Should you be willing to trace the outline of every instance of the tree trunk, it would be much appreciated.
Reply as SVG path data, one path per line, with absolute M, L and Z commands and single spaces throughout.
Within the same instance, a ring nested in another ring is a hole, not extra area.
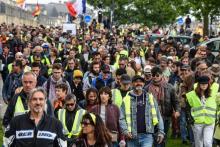
M 203 17 L 203 36 L 208 36 L 209 34 L 209 19 L 208 14 L 204 14 Z

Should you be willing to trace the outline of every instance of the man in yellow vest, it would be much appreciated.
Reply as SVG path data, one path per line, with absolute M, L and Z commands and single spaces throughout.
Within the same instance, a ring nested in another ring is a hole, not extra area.
M 8 126 L 12 118 L 15 116 L 23 114 L 28 110 L 28 103 L 27 105 L 28 100 L 28 96 L 31 90 L 35 88 L 37 83 L 37 76 L 32 72 L 25 72 L 22 76 L 22 82 L 23 88 L 21 92 L 17 94 L 14 95 L 12 99 L 11 97 L 10 103 L 9 103 L 5 113 L 4 115 L 3 122 L 3 126 L 6 127 Z M 48 100 L 47 101 L 47 114 L 51 115 L 53 114 L 52 109 L 52 107 Z
M 154 140 L 153 138 L 153 134 L 157 134 L 157 138 L 156 139 L 158 143 L 162 143 L 164 136 L 164 127 L 162 118 L 156 100 L 154 100 L 153 95 L 143 90 L 144 84 L 144 78 L 138 75 L 137 75 L 132 78 L 132 82 L 133 90 L 130 91 L 123 100 L 123 102 L 120 111 L 120 119 L 119 121 L 122 132 L 126 137 L 127 139 L 127 146 L 132 147 L 152 147 L 153 145 Z
M 118 88 L 112 89 L 112 95 L 113 103 L 115 104 L 120 108 L 123 101 L 123 99 L 127 94 L 130 90 L 131 84 L 131 79 L 127 74 L 123 74 L 122 76 L 121 74 L 121 77 L 119 81 L 120 87 Z
M 73 139 L 77 137 L 79 134 L 81 130 L 81 126 L 80 124 L 83 116 L 86 112 L 85 110 L 80 108 L 76 103 L 76 96 L 72 94 L 68 94 L 65 99 L 65 109 L 59 109 L 57 114 L 56 115 L 56 116 L 62 123 L 64 129 L 63 132 L 66 137 L 68 142 L 68 147 L 71 143 L 72 144 Z

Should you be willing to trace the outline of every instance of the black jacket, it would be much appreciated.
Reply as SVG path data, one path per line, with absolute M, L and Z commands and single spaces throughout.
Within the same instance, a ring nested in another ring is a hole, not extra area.
M 7 108 L 5 113 L 4 115 L 3 122 L 3 126 L 6 127 L 7 127 L 10 122 L 14 116 L 15 107 L 18 97 L 20 96 L 25 110 L 28 110 L 27 100 L 27 96 L 24 91 L 19 92 L 21 93 L 15 95 L 10 101 Z M 47 100 L 47 114 L 53 116 L 54 112 L 53 114 L 53 109 L 51 104 L 49 100 Z
M 30 120 L 30 113 L 25 113 L 27 114 L 20 115 L 13 118 L 10 124 L 10 127 L 7 128 L 5 134 L 5 140 L 8 142 L 4 142 L 5 146 L 14 147 L 66 147 L 66 142 L 64 136 L 62 132 L 62 124 L 57 119 L 47 115 L 46 116 L 46 112 L 36 127 L 34 120 Z

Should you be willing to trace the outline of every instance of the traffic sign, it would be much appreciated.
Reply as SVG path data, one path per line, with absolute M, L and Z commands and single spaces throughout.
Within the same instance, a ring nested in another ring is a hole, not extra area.
M 87 23 L 89 23 L 91 20 L 91 16 L 87 15 L 84 17 L 84 21 Z

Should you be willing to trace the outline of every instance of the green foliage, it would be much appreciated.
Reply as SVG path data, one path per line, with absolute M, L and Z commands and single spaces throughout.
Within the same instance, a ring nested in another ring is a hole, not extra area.
M 121 24 L 140 23 L 147 24 L 148 26 L 150 25 L 157 24 L 162 26 L 163 25 L 168 24 L 175 20 L 175 19 L 177 15 L 174 8 L 169 1 L 161 0 L 156 0 L 158 1 L 152 0 L 102 0 L 100 3 L 100 0 L 88 0 L 88 3 L 93 5 L 96 8 L 102 4 L 102 8 L 109 11 L 114 8 L 114 19 L 117 23 Z
M 145 24 L 149 26 L 156 24 L 161 26 L 172 23 L 174 22 L 177 16 L 191 13 L 200 20 L 203 19 L 205 20 L 204 24 L 207 26 L 208 23 L 207 16 L 209 16 L 213 17 L 219 14 L 220 10 L 220 0 L 164 0 L 88 0 L 88 3 L 92 5 L 96 8 L 100 7 L 105 10 L 109 13 L 110 10 L 114 10 L 114 19 L 117 23 L 122 24 L 138 23 Z

